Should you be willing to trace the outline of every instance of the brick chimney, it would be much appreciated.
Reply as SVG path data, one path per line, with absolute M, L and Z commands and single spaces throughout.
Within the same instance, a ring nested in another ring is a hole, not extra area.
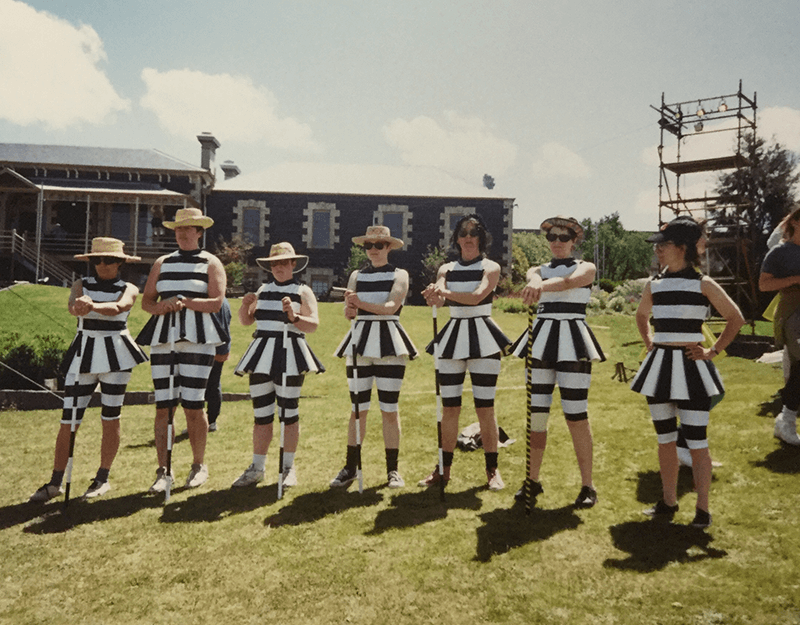
M 209 132 L 204 132 L 197 136 L 198 141 L 201 143 L 201 167 L 209 171 L 213 174 L 214 168 L 216 150 L 221 145 L 217 139 Z
M 240 168 L 231 160 L 226 160 L 221 164 L 220 168 L 224 174 L 224 179 L 226 180 L 234 178 L 240 174 L 241 172 Z

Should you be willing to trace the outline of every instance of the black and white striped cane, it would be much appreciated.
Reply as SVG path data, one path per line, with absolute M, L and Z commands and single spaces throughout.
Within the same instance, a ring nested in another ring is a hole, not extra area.
M 65 492 L 64 509 L 66 510 L 69 504 L 71 487 L 73 463 L 77 424 L 77 406 L 79 386 L 80 364 L 80 357 L 82 354 L 82 341 L 83 317 L 78 317 L 78 341 L 76 353 L 73 362 L 77 361 L 77 369 L 71 391 L 72 397 L 72 404 L 70 424 L 70 432 L 68 460 L 65 472 Z
M 435 376 L 436 407 L 437 427 L 438 455 L 438 468 L 440 488 L 440 498 L 443 503 L 445 500 L 445 482 L 444 477 L 442 427 L 443 412 L 442 408 L 439 373 L 439 346 L 438 339 L 437 306 L 433 305 L 432 310 L 434 360 Z
M 525 515 L 531 515 L 532 481 L 530 477 L 531 463 L 532 411 L 531 403 L 533 390 L 532 378 L 533 362 L 532 356 L 533 336 L 533 326 L 534 306 L 530 305 L 528 312 L 528 322 L 525 366 L 526 376 L 526 439 L 527 443 L 526 464 L 526 470 L 524 483 Z
M 172 406 L 174 387 L 174 379 L 175 373 L 174 368 L 176 356 L 175 349 L 176 312 L 169 312 L 170 363 L 169 382 L 169 396 L 167 431 L 166 468 L 166 480 L 164 504 L 168 503 L 171 495 L 172 479 L 172 452 L 173 444 L 174 412 L 175 408 Z
M 281 385 L 283 396 L 280 407 L 279 426 L 280 431 L 279 438 L 278 471 L 278 477 L 277 498 L 282 500 L 283 492 L 283 469 L 284 455 L 285 433 L 285 425 L 287 394 L 286 395 L 287 381 L 288 357 L 289 353 L 288 342 L 288 321 L 284 324 L 283 333 L 284 365 L 283 368 Z
M 363 480 L 361 450 L 360 412 L 359 399 L 358 376 L 357 351 L 356 330 L 356 320 L 354 317 L 351 321 L 352 359 L 353 382 L 354 388 L 355 431 L 356 443 L 356 458 L 357 462 L 356 471 L 357 476 L 359 493 L 363 493 Z

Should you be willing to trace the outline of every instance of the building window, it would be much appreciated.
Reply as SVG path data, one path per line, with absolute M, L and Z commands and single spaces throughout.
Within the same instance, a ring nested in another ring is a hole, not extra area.
M 246 200 L 239 200 L 233 208 L 233 234 L 239 236 L 257 246 L 262 247 L 266 245 L 268 240 L 270 210 L 266 205 L 266 201 Z
M 411 245 L 412 241 L 411 230 L 412 232 L 411 217 L 411 213 L 407 205 L 393 205 L 379 205 L 378 209 L 374 214 L 374 223 L 378 225 L 383 225 L 389 228 L 393 236 L 404 241 L 406 249 Z
M 305 275 L 303 281 L 309 285 L 317 299 L 321 301 L 327 300 L 333 284 L 334 273 L 332 268 L 322 268 L 310 267 L 305 270 Z
M 462 206 L 450 207 L 445 206 L 443 214 L 443 218 L 440 233 L 440 245 L 443 249 L 447 249 L 453 232 L 458 221 L 465 216 L 475 213 L 475 208 Z
M 309 203 L 304 212 L 304 226 L 303 241 L 309 249 L 332 249 L 340 241 L 336 229 L 339 213 L 334 203 L 317 202 L 319 203 Z

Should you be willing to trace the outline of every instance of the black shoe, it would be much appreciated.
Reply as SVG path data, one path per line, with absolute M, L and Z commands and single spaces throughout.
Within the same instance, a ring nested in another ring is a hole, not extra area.
M 693 520 L 690 524 L 691 527 L 698 528 L 707 528 L 711 526 L 712 522 L 712 518 L 710 513 L 706 511 L 696 508 L 696 512 L 695 516 Z
M 579 494 L 574 503 L 574 506 L 578 508 L 591 508 L 596 504 L 598 499 L 596 490 L 594 488 L 587 486 L 583 486 Z
M 669 506 L 661 499 L 656 505 L 643 511 L 646 516 L 672 519 L 671 518 L 679 511 L 679 505 Z
M 535 506 L 536 502 L 538 496 L 543 493 L 543 488 L 540 482 L 530 479 L 524 481 L 522 486 L 516 493 L 514 497 L 515 501 L 525 503 L 525 489 L 526 483 L 530 486 L 531 506 Z

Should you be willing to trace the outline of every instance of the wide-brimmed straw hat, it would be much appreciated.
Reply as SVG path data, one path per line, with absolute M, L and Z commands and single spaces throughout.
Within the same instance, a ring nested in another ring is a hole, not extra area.
M 390 250 L 400 249 L 404 246 L 404 242 L 400 239 L 391 236 L 391 230 L 386 226 L 378 225 L 368 226 L 365 236 L 352 237 L 352 242 L 362 246 L 366 241 L 375 242 L 383 241 L 388 243 Z
M 211 227 L 214 223 L 213 219 L 203 214 L 201 210 L 197 208 L 189 207 L 178 209 L 176 212 L 174 221 L 164 221 L 162 225 L 167 228 L 172 229 L 184 226 L 194 226 L 201 227 L 205 229 Z
M 298 273 L 304 270 L 308 264 L 309 258 L 307 255 L 296 254 L 292 245 L 287 242 L 282 242 L 271 245 L 270 253 L 269 257 L 257 258 L 256 262 L 261 268 L 271 272 L 271 267 L 270 263 L 274 261 L 287 260 L 298 260 L 292 273 Z
M 674 219 L 668 223 L 662 226 L 661 230 L 648 238 L 646 242 L 655 243 L 670 241 L 679 245 L 695 245 L 702 235 L 702 226 L 690 217 L 681 216 Z
M 548 231 L 553 227 L 561 227 L 573 230 L 576 234 L 575 245 L 580 245 L 584 238 L 584 230 L 580 223 L 574 218 L 560 215 L 544 220 L 540 227 L 541 230 Z
M 73 256 L 77 260 L 88 260 L 92 257 L 105 256 L 119 258 L 126 262 L 136 262 L 141 260 L 141 257 L 128 255 L 123 252 L 124 242 L 115 238 L 105 237 L 96 237 L 92 239 L 92 245 L 91 252 L 84 254 L 80 254 Z

